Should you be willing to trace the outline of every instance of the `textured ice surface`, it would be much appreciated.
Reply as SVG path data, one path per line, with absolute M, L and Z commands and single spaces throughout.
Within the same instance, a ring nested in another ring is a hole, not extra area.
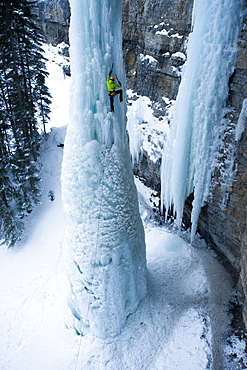
M 209 195 L 211 176 L 215 167 L 223 130 L 222 123 L 228 90 L 228 84 L 229 78 L 233 71 L 237 37 L 240 21 L 242 0 L 195 0 L 193 14 L 193 31 L 189 38 L 186 63 L 175 107 L 174 116 L 171 127 L 170 137 L 164 145 L 162 164 L 162 197 L 167 212 L 173 204 L 178 224 L 181 224 L 184 202 L 188 195 L 194 191 L 194 198 L 192 214 L 192 239 L 195 232 L 200 210 Z
M 102 337 L 113 336 L 119 333 L 127 316 L 135 311 L 140 300 L 146 294 L 146 265 L 144 231 L 139 213 L 136 189 L 134 183 L 126 133 L 125 105 L 115 96 L 115 113 L 110 112 L 105 80 L 113 62 L 114 64 L 113 74 L 118 73 L 124 89 L 125 85 L 122 60 L 121 21 L 122 2 L 113 0 L 95 1 L 71 0 L 72 15 L 70 32 L 72 85 L 71 100 L 71 121 L 68 127 L 65 143 L 64 158 L 62 169 L 62 185 L 64 209 L 67 215 L 68 223 L 65 245 L 67 252 L 66 262 L 71 286 L 70 306 L 75 318 L 75 327 L 78 332 L 84 334 L 88 325 L 95 335 Z

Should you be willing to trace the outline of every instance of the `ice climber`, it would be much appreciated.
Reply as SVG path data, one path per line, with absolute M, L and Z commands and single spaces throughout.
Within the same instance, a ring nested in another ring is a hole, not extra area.
M 118 90 L 115 90 L 116 87 L 121 87 L 121 83 L 116 76 L 118 83 L 115 82 L 115 78 L 112 76 L 112 69 L 111 69 L 107 78 L 106 83 L 107 85 L 108 93 L 110 100 L 110 106 L 111 112 L 114 112 L 114 96 L 118 95 L 119 93 L 120 101 L 121 103 L 123 100 L 123 98 L 122 89 Z

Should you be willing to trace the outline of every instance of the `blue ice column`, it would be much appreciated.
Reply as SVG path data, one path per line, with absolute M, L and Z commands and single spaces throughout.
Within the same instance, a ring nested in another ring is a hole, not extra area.
M 119 96 L 115 97 L 115 113 L 110 113 L 109 100 L 105 83 L 109 71 L 114 62 L 113 75 L 117 73 L 125 93 L 125 78 L 123 65 L 121 28 L 122 16 L 122 2 L 118 0 L 71 0 L 70 52 L 72 81 L 71 94 L 71 117 L 66 136 L 62 169 L 62 189 L 63 203 L 68 223 L 64 245 L 65 257 L 70 284 L 70 293 L 69 302 L 74 318 L 73 326 L 79 334 L 84 334 L 90 329 L 95 336 L 104 337 L 117 335 L 121 330 L 128 315 L 136 310 L 139 302 L 146 294 L 146 261 L 144 231 L 138 208 L 137 192 L 134 183 L 126 131 L 126 107 L 124 102 L 119 103 Z

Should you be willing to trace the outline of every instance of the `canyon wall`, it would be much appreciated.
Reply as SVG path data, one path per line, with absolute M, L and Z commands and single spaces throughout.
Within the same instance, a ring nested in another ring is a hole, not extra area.
M 167 97 L 170 100 L 176 98 L 181 77 L 180 73 L 186 57 L 186 40 L 191 28 L 191 24 L 192 0 L 166 0 L 160 1 L 144 0 L 123 0 L 123 46 L 125 59 L 127 83 L 128 87 L 141 95 L 148 96 L 153 102 L 153 108 L 156 115 L 165 114 L 166 108 L 166 104 L 163 97 Z
M 38 0 L 36 6 L 35 13 L 37 17 L 37 21 L 40 28 L 45 38 L 46 42 L 56 45 L 62 42 L 69 43 L 69 37 L 68 35 L 69 29 L 70 11 L 69 0 Z

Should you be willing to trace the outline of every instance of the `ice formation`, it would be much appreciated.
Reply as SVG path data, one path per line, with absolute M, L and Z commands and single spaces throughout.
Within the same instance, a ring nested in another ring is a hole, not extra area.
M 69 304 L 74 316 L 74 326 L 77 332 L 83 335 L 89 326 L 92 333 L 99 337 L 113 336 L 119 333 L 128 315 L 135 311 L 139 302 L 146 294 L 146 262 L 144 232 L 138 208 L 137 193 L 134 183 L 126 130 L 126 106 L 115 96 L 115 113 L 110 113 L 109 100 L 106 88 L 106 79 L 113 62 L 114 66 L 113 73 L 117 73 L 125 92 L 125 80 L 122 56 L 122 42 L 121 29 L 122 1 L 108 0 L 71 0 L 70 54 L 72 79 L 71 98 L 71 117 L 66 136 L 62 169 L 62 188 L 64 209 L 68 220 L 65 244 L 65 255 L 71 289 Z
M 242 106 L 241 112 L 236 126 L 235 135 L 235 140 L 238 141 L 240 140 L 242 133 L 243 133 L 247 123 L 247 99 L 244 99 Z
M 201 207 L 209 197 L 211 177 L 215 167 L 222 135 L 222 123 L 228 90 L 229 77 L 233 73 L 234 61 L 242 7 L 242 0 L 195 0 L 193 12 L 193 29 L 188 42 L 187 59 L 175 107 L 174 116 L 171 126 L 170 136 L 164 146 L 161 174 L 162 182 L 162 199 L 167 212 L 173 205 L 178 225 L 181 225 L 184 203 L 189 194 L 194 193 L 192 216 L 192 240 L 196 231 L 197 223 Z

